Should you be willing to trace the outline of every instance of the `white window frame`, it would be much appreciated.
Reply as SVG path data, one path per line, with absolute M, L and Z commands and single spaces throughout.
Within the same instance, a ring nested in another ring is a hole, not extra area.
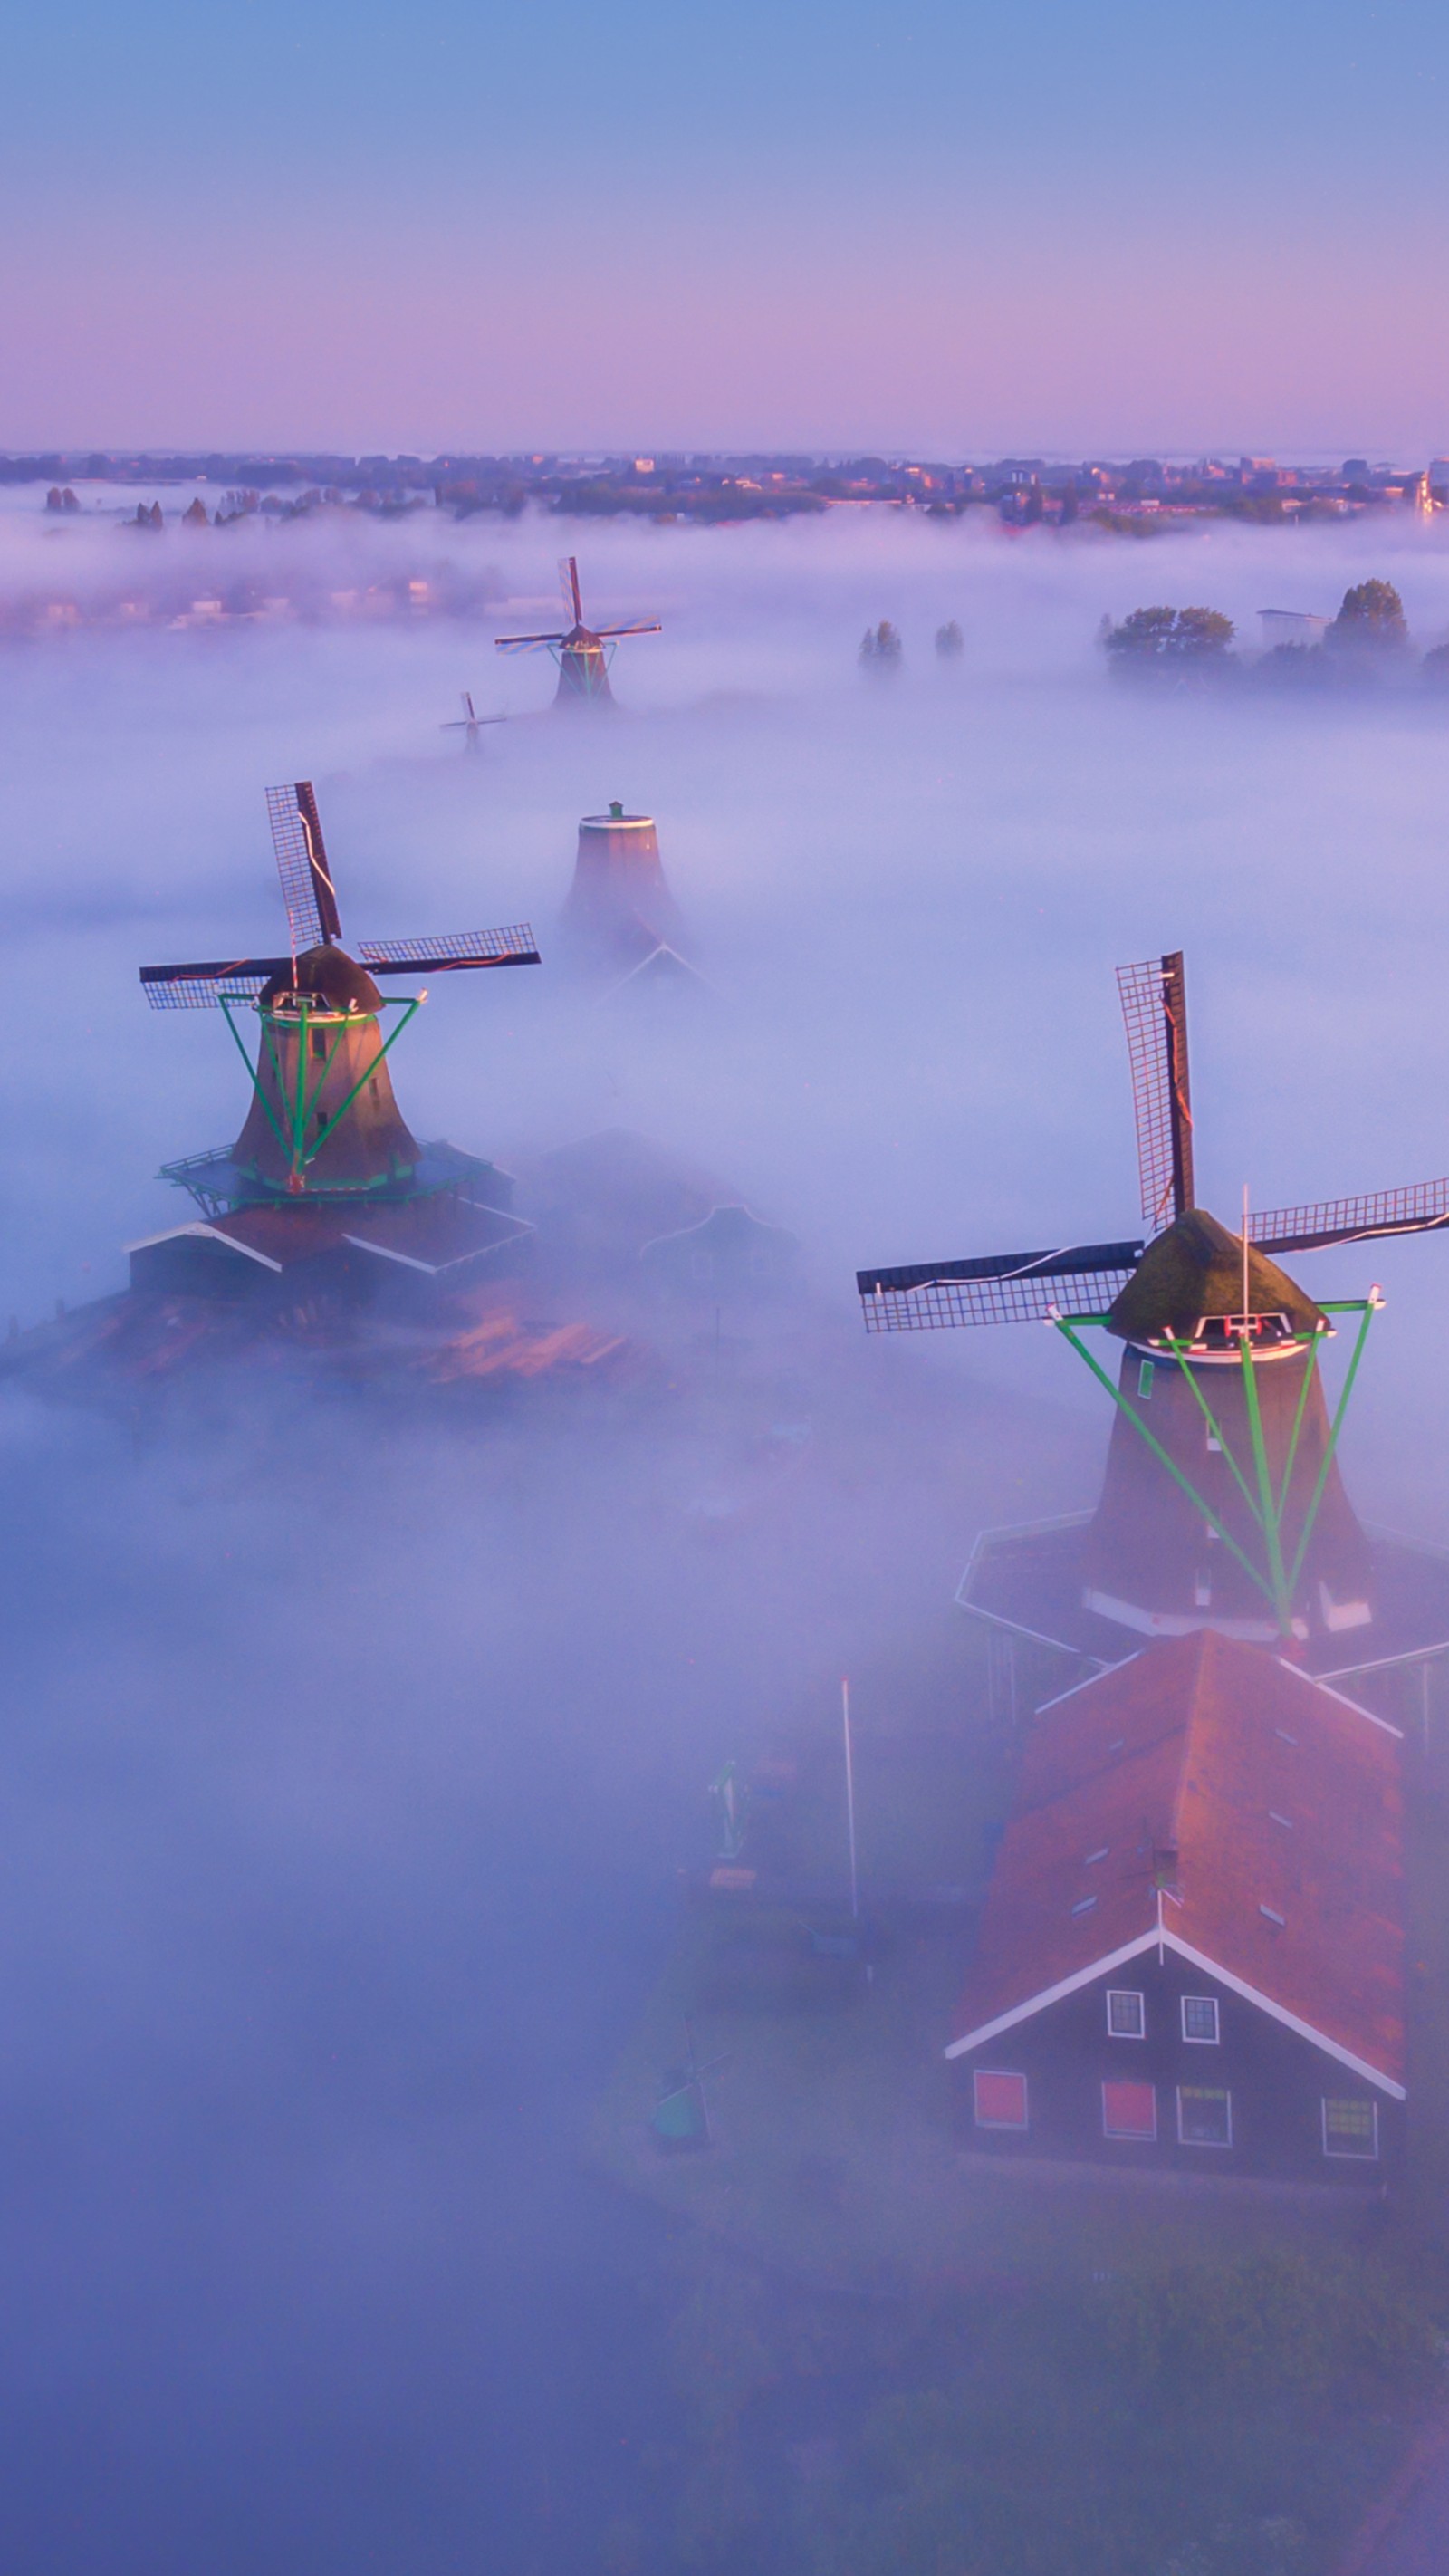
M 1231 2089 L 1224 2087 L 1185 2087 L 1179 2084 L 1176 2089 L 1177 2141 L 1180 2146 L 1217 2151 L 1231 2150 L 1234 2143 L 1233 2099 Z M 1187 2138 L 1183 2133 L 1183 2091 L 1193 2093 L 1204 2090 L 1225 2099 L 1227 2107 L 1227 2137 L 1222 2139 Z
M 973 2114 L 975 2127 L 1011 2134 L 1026 2134 L 1030 2125 L 1030 2107 L 1029 2080 L 1022 2070 L 994 2068 L 973 2068 Z M 1022 2085 L 1023 2117 L 1020 2122 L 983 2119 L 980 2115 L 978 2085 L 982 2075 L 1008 2078 Z
M 1102 2132 L 1104 2137 L 1118 2142 L 1146 2144 L 1156 2142 L 1159 2134 L 1157 2088 L 1154 2083 L 1144 2087 L 1151 2092 L 1153 2107 L 1153 2120 L 1150 2132 L 1138 2130 L 1114 2130 L 1108 2126 L 1106 2097 L 1109 2083 L 1136 2080 L 1128 2078 L 1104 2079 L 1102 2081 Z
M 1180 1998 L 1180 2027 L 1182 2040 L 1185 2045 L 1221 2046 L 1220 2002 L 1216 1996 L 1189 1995 L 1183 1994 Z M 1189 2004 L 1210 2006 L 1213 2019 L 1213 2030 L 1211 2038 L 1205 2038 L 1201 2034 L 1189 2032 L 1187 2025 Z
M 1112 2038 L 1133 2041 L 1144 2041 L 1146 2036 L 1145 1994 L 1137 1990 L 1121 1989 L 1107 1989 L 1106 1994 L 1106 2011 L 1108 2036 Z M 1112 2017 L 1112 2006 L 1117 2000 L 1130 1998 L 1139 2006 L 1140 2026 L 1134 2031 L 1119 2030 L 1114 2027 Z
M 1372 2113 L 1372 2145 L 1360 2148 L 1337 2143 L 1330 2144 L 1327 2120 L 1329 2097 L 1322 2097 L 1321 2106 L 1322 2151 L 1325 2157 L 1356 2161 L 1378 2161 L 1380 2157 L 1379 2114 L 1377 2101 L 1370 2099 L 1365 2106 Z M 1359 2097 L 1332 2097 L 1330 2098 L 1357 2101 Z

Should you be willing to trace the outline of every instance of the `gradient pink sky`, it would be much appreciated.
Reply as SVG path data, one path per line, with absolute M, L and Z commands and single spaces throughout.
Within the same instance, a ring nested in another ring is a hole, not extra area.
M 380 0 L 345 13 L 333 0 L 222 0 L 204 21 L 158 0 L 116 16 L 81 0 L 65 18 L 11 36 L 0 94 L 0 444 L 300 444 L 395 448 L 764 444 L 973 452 L 1221 447 L 1425 454 L 1449 448 L 1449 344 L 1442 326 L 1449 197 L 1442 146 L 1449 25 L 1416 1 L 1389 20 L 1349 1 L 1170 14 L 1133 2 L 1090 13 L 1042 0 L 1018 8 L 759 5 L 683 23 L 656 0 L 479 8 L 444 0 L 425 23 Z

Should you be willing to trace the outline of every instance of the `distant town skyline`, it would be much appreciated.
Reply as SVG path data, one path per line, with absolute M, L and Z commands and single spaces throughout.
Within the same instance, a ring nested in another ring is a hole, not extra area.
M 203 30 L 177 0 L 80 1 L 58 21 L 32 16 L 9 32 L 0 113 L 0 445 L 296 445 L 384 451 L 789 448 L 945 455 L 1279 453 L 1409 460 L 1444 444 L 1449 364 L 1439 313 L 1449 193 L 1440 143 L 1449 22 L 1418 0 L 1384 23 L 1362 0 L 1223 0 L 1207 22 L 1120 0 L 1089 16 L 1047 0 L 1011 12 L 926 0 L 888 18 L 859 0 L 742 0 L 726 21 L 637 0 L 603 13 L 571 0 L 478 9 L 443 0 L 419 23 L 387 0 L 345 13 L 335 0 L 221 0 Z

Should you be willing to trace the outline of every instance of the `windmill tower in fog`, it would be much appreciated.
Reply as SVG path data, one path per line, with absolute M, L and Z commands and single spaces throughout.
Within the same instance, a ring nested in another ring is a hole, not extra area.
M 1253 1215 L 1235 1235 L 1195 1203 L 1183 957 L 1180 953 L 1118 970 L 1135 1094 L 1144 1234 L 1118 1241 L 863 1272 L 857 1278 L 868 1330 L 892 1332 L 1037 1319 L 1055 1326 L 1114 1402 L 1114 1421 L 1100 1501 L 1084 1521 L 982 1541 L 958 1596 L 966 1608 L 1002 1629 L 1104 1664 L 1132 1651 L 1134 1639 L 1203 1629 L 1287 1649 L 1320 1673 L 1419 1659 L 1449 1643 L 1449 1604 L 1404 1562 L 1415 1552 L 1367 1537 L 1351 1507 L 1336 1463 L 1339 1438 L 1378 1294 L 1316 1302 L 1269 1256 L 1449 1226 L 1449 1180 Z M 1343 1390 L 1330 1416 L 1318 1367 L 1322 1346 L 1346 1317 L 1355 1333 Z M 1101 1330 L 1122 1348 L 1115 1372 L 1095 1356 L 1087 1337 Z
M 496 638 L 496 649 L 505 655 L 547 649 L 557 660 L 559 674 L 555 706 L 614 704 L 609 674 L 618 638 L 662 632 L 659 621 L 640 621 L 593 630 L 584 623 L 576 559 L 571 556 L 561 561 L 559 567 L 565 610 L 573 620 L 567 631 Z
M 294 1209 L 371 1201 L 426 1199 L 457 1190 L 492 1169 L 449 1147 L 421 1147 L 402 1118 L 390 1081 L 389 1053 L 427 996 L 384 997 L 375 978 L 442 974 L 540 962 L 527 926 L 403 941 L 359 943 L 356 959 L 343 949 L 337 896 L 312 785 L 300 782 L 267 790 L 267 803 L 290 936 L 289 954 L 142 968 L 141 981 L 153 1008 L 221 1007 L 251 1077 L 252 1101 L 236 1145 L 168 1168 L 165 1176 L 179 1181 L 208 1210 L 271 1203 Z M 258 1035 L 254 1062 L 237 1024 L 241 1011 L 256 1012 Z M 385 1014 L 399 1014 L 384 1035 Z
M 680 951 L 681 916 L 662 869 L 655 821 L 645 814 L 627 814 L 617 799 L 607 813 L 585 816 L 579 826 L 574 875 L 559 921 L 560 949 L 579 973 L 616 980 L 694 978 L 694 971 Z

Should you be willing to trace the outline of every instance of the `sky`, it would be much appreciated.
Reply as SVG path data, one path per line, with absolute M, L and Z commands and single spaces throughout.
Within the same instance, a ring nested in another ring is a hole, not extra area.
M 1449 25 L 1425 0 L 1389 12 L 1352 0 L 1224 0 L 1204 14 L 1117 0 L 1089 13 L 1049 0 L 1010 10 L 942 0 L 886 13 L 862 0 L 747 0 L 727 14 L 524 0 L 507 9 L 441 0 L 421 18 L 387 0 L 224 0 L 200 22 L 174 0 L 80 1 L 60 17 L 15 13 L 0 52 L 0 445 L 329 446 L 349 452 L 754 446 L 938 453 L 1368 452 L 1415 460 L 1449 446 L 1443 297 L 1449 196 L 1442 155 Z
M 677 1871 L 712 1848 L 708 1782 L 776 1736 L 833 1734 L 847 1670 L 862 1738 L 923 1702 L 915 1676 L 935 1657 L 943 1727 L 974 1723 L 952 1593 L 979 1529 L 1091 1505 L 1108 1436 L 1101 1395 L 1044 1330 L 879 1339 L 859 1329 L 855 1267 L 1130 1234 L 1138 1223 L 1130 1093 L 1112 966 L 1186 947 L 1201 1195 L 1219 1212 L 1378 1187 L 1444 1170 L 1445 706 L 1419 681 L 1365 696 L 1142 695 L 1109 682 L 1096 627 L 1157 594 L 1225 607 L 1251 646 L 1260 605 L 1330 610 L 1351 580 L 1393 577 L 1419 647 L 1449 636 L 1449 551 L 1440 521 L 1182 531 L 1150 544 L 864 512 L 777 527 L 576 530 L 587 600 L 664 626 L 619 648 L 612 721 L 554 719 L 548 660 L 498 660 L 492 636 L 554 599 L 558 523 L 339 516 L 201 532 L 126 532 L 135 492 L 102 493 L 57 528 L 32 485 L 0 508 L 0 765 L 9 974 L 0 1041 L 0 1313 L 26 1325 L 124 1284 L 124 1245 L 186 1212 L 156 1167 L 236 1134 L 245 1080 L 216 1014 L 148 1012 L 140 964 L 275 948 L 281 920 L 262 795 L 270 780 L 313 777 L 348 935 L 389 937 L 531 920 L 545 965 L 504 977 L 446 977 L 391 1060 L 403 1115 L 522 1177 L 553 1147 L 625 1126 L 799 1238 L 803 1301 L 773 1326 L 730 1314 L 626 1400 L 420 1408 L 321 1391 L 287 1369 L 94 1407 L 0 1380 L 0 1600 L 8 1667 L 0 1766 L 0 2452 L 9 2557 L 38 2576 L 249 2576 L 258 2566 L 598 2576 L 605 2525 L 632 2515 L 652 2533 L 641 2576 L 674 2576 L 670 2515 L 689 2474 L 669 2326 L 688 2290 L 689 2251 L 587 2170 L 588 2121 L 675 1939 Z M 1307 1283 L 1321 1295 L 1387 1290 L 1344 1441 L 1349 1486 L 1366 1517 L 1432 1541 L 1449 1539 L 1449 1381 L 1441 1335 L 1442 1238 L 1323 1256 Z M 649 813 L 709 996 L 682 1017 L 603 1011 L 550 971 L 580 817 L 614 798 Z M 264 585 L 295 617 L 174 625 L 178 604 Z M 416 576 L 460 604 L 439 616 L 354 614 L 358 599 Z M 471 758 L 441 729 L 464 689 L 508 719 Z M 894 682 L 861 676 L 861 630 L 889 615 L 905 639 Z M 50 597 L 93 621 L 32 633 L 11 614 Z M 942 664 L 932 637 L 953 616 L 965 651 Z M 122 595 L 155 615 L 109 624 Z

